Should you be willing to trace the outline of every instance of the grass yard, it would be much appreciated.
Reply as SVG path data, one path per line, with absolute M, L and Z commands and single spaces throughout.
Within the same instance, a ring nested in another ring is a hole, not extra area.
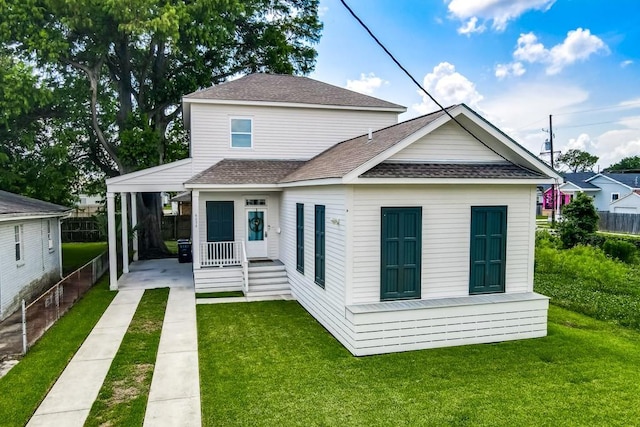
M 146 290 L 126 333 L 96 400 L 93 405 L 85 426 L 102 426 L 106 425 L 127 426 L 142 426 L 144 419 L 146 406 L 158 349 L 164 316 L 169 292 L 168 288 L 162 289 Z
M 580 246 L 567 250 L 561 250 L 554 247 L 553 241 L 543 240 L 538 242 L 536 249 L 535 280 L 535 291 L 552 297 L 552 303 L 601 320 L 605 320 L 640 331 L 640 266 L 621 262 L 607 257 L 600 249 Z
M 24 426 L 80 346 L 93 328 L 116 294 L 108 290 L 108 275 L 105 275 L 96 285 L 31 348 L 25 357 L 0 380 L 0 425 L 13 426 Z
M 604 425 L 630 425 L 640 420 L 640 333 L 551 306 L 549 320 L 549 336 L 539 339 L 419 351 L 357 358 L 352 356 L 293 300 L 243 304 L 197 305 L 203 426 L 263 425 L 344 426 L 392 425 L 397 426 L 435 425 L 471 426 Z
M 63 273 L 66 275 L 81 267 L 103 252 L 107 250 L 107 242 L 91 242 L 89 243 L 62 243 L 63 267 Z

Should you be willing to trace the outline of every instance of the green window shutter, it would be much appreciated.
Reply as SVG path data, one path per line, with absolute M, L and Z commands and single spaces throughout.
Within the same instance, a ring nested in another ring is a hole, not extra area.
M 381 212 L 381 300 L 416 299 L 421 298 L 422 221 L 422 207 L 388 208 L 382 207 Z
M 507 227 L 507 206 L 480 206 L 471 208 L 470 277 L 469 294 L 499 293 L 505 291 Z
M 304 204 L 298 203 L 296 205 L 296 267 L 299 272 L 304 273 Z
M 316 205 L 315 208 L 315 272 L 314 279 L 317 284 L 324 288 L 325 284 L 325 206 L 321 205 Z
M 207 201 L 206 204 L 207 226 L 207 242 L 211 242 L 234 241 L 234 201 Z

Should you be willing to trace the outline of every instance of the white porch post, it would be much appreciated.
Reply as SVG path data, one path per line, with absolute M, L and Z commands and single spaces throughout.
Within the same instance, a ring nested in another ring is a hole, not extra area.
M 117 261 L 116 238 L 115 204 L 114 197 L 114 193 L 110 192 L 107 192 L 107 204 L 108 226 L 108 242 L 109 258 L 110 288 L 112 290 L 118 290 L 117 277 Z
M 200 269 L 200 249 L 199 242 L 200 238 L 199 233 L 199 226 L 198 222 L 199 218 L 199 191 L 195 190 L 192 193 L 192 204 L 191 208 L 192 224 L 192 230 L 191 234 L 192 246 L 193 269 Z
M 121 221 L 122 243 L 122 261 L 123 273 L 129 273 L 128 238 L 128 214 L 127 205 L 128 193 L 121 192 Z
M 61 280 L 64 276 L 63 268 L 62 263 L 62 229 L 61 224 L 62 218 L 58 216 L 57 220 L 58 242 L 58 260 L 59 266 L 60 276 Z
M 133 261 L 138 261 L 139 257 L 138 252 L 138 231 L 135 229 L 137 225 L 137 193 L 134 192 L 130 193 L 131 199 L 131 226 L 134 231 L 132 239 L 132 244 L 134 253 L 133 254 Z

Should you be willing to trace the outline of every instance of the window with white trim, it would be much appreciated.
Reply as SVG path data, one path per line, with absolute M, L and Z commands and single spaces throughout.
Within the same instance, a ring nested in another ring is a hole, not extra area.
M 611 196 L 611 202 L 613 202 L 619 199 L 619 193 L 612 193 Z
M 47 235 L 48 245 L 48 249 L 53 249 L 53 243 L 52 224 L 52 220 L 50 219 L 48 220 L 47 221 Z
M 15 257 L 17 263 L 24 260 L 23 237 L 23 225 L 14 225 L 15 245 Z
M 252 136 L 253 123 L 251 118 L 230 118 L 230 144 L 232 148 L 252 148 L 253 141 Z

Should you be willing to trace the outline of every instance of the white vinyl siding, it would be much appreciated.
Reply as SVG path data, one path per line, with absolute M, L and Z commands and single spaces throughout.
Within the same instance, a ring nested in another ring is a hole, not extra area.
M 467 161 L 482 162 L 505 161 L 501 157 L 483 145 L 466 133 L 460 130 L 458 125 L 450 122 L 444 125 L 392 156 L 387 160 L 391 162 L 414 161 L 431 161 L 436 162 L 449 161 L 462 162 Z
M 198 225 L 200 243 L 207 243 L 207 224 L 206 201 L 234 201 L 234 241 L 246 241 L 247 235 L 247 210 L 255 210 L 255 206 L 246 206 L 246 199 L 266 199 L 266 206 L 260 206 L 267 209 L 267 224 L 265 224 L 265 228 L 267 244 L 267 256 L 271 259 L 278 259 L 279 255 L 279 245 L 280 237 L 278 230 L 280 226 L 279 213 L 279 202 L 280 192 L 268 193 L 263 193 L 253 192 L 245 194 L 239 193 L 207 192 L 200 192 L 198 215 L 199 220 Z
M 0 287 L 0 320 L 19 308 L 21 299 L 29 296 L 34 286 L 41 286 L 40 280 L 55 281 L 60 279 L 58 218 L 46 219 L 23 220 L 19 223 L 11 221 L 0 222 Z M 21 260 L 16 262 L 16 225 L 20 230 L 20 244 Z M 51 220 L 51 237 L 53 241 L 52 249 L 48 247 L 48 224 Z
M 281 159 L 306 159 L 311 158 L 330 146 L 347 139 L 368 133 L 369 128 L 377 130 L 397 123 L 397 114 L 392 112 L 361 111 L 253 106 L 197 104 L 191 104 L 191 156 L 194 160 L 194 168 L 197 172 L 209 167 L 224 158 Z M 253 121 L 253 144 L 251 150 L 236 149 L 230 148 L 229 133 L 229 119 L 238 117 L 251 117 Z
M 389 186 L 354 186 L 353 271 L 352 304 L 380 302 L 380 210 L 382 206 L 419 206 L 423 207 L 422 240 L 423 248 L 422 271 L 422 299 L 461 297 L 469 295 L 469 263 L 471 206 L 508 205 L 507 230 L 506 293 L 529 292 L 533 291 L 533 252 L 535 200 L 536 186 L 500 186 L 496 185 L 480 186 L 429 186 L 418 185 L 399 188 Z
M 288 189 L 283 193 L 281 209 L 282 218 L 281 251 L 281 259 L 286 266 L 292 293 L 300 303 L 309 312 L 340 341 L 349 348 L 350 333 L 345 317 L 346 230 L 348 226 L 345 207 L 346 189 L 340 186 Z M 323 204 L 325 208 L 325 284 L 324 289 L 314 283 L 314 228 L 315 204 Z M 306 226 L 304 230 L 305 242 L 304 263 L 307 267 L 302 274 L 296 268 L 296 206 L 299 202 L 304 204 L 304 219 Z

